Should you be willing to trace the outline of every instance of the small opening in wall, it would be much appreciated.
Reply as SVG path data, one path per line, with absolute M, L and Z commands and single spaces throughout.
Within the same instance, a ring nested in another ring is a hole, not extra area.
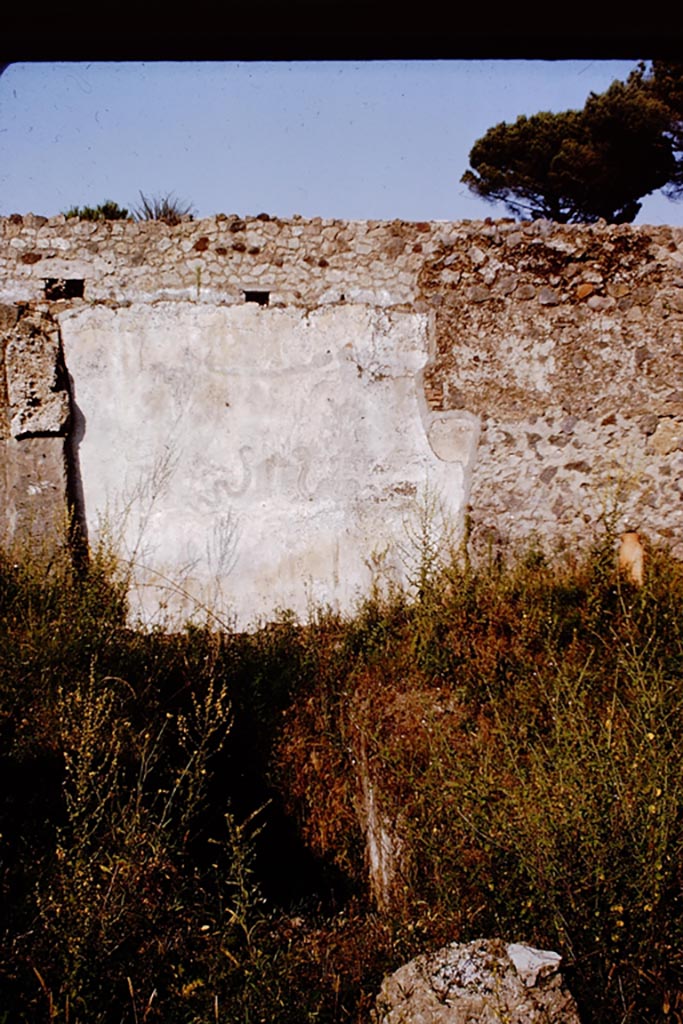
M 250 302 L 265 306 L 269 304 L 270 296 L 270 291 L 262 291 L 244 290 L 244 296 L 245 302 Z
M 78 298 L 82 298 L 84 294 L 84 279 L 49 278 L 44 278 L 45 297 L 50 300 Z

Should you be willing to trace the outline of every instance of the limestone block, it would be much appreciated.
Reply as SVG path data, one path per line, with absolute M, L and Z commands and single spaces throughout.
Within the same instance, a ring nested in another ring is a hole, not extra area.
M 430 446 L 439 459 L 449 462 L 457 462 L 468 468 L 472 466 L 476 457 L 479 435 L 479 418 L 470 413 L 457 411 L 433 416 L 427 430 Z
M 650 446 L 658 455 L 667 455 L 674 451 L 678 450 L 683 443 L 683 421 L 673 417 L 663 417 L 659 419 L 656 429 L 648 441 Z
M 18 308 L 14 305 L 4 305 L 0 304 L 0 332 L 5 333 L 14 327 L 18 318 Z
M 64 439 L 57 437 L 29 437 L 20 441 L 10 438 L 0 442 L 0 545 L 10 545 L 16 541 L 38 543 L 47 550 L 52 546 L 64 543 L 68 513 L 68 491 L 67 470 L 64 454 Z
M 5 365 L 11 434 L 18 439 L 34 436 L 65 436 L 69 421 L 69 397 L 66 388 L 66 377 L 62 366 L 58 330 L 37 312 L 22 318 L 10 333 L 5 352 Z
M 609 296 L 593 295 L 588 298 L 587 303 L 588 307 L 592 309 L 592 310 L 601 311 L 612 308 L 615 304 L 615 299 Z
M 382 911 L 389 910 L 396 895 L 395 890 L 396 882 L 402 862 L 403 844 L 397 827 L 380 808 L 376 788 L 370 778 L 366 760 L 362 758 L 360 769 L 361 796 L 360 805 L 360 818 L 366 840 L 366 853 L 371 895 L 377 908 Z
M 45 258 L 32 269 L 33 276 L 41 279 L 46 278 L 70 280 L 78 279 L 82 281 L 93 277 L 92 263 L 83 259 L 63 257 Z M 100 261 L 100 272 L 107 265 L 107 261 Z M 52 238 L 50 244 L 52 248 L 57 248 Z
M 373 1024 L 480 1024 L 579 1024 L 578 1010 L 573 999 L 564 986 L 560 970 L 561 957 L 553 952 L 543 951 L 518 943 L 506 944 L 499 940 L 474 940 L 467 944 L 454 943 L 432 954 L 423 954 L 384 979 L 376 1004 Z
M 491 296 L 489 288 L 484 285 L 473 285 L 467 289 L 467 300 L 470 302 L 477 303 L 486 302 Z

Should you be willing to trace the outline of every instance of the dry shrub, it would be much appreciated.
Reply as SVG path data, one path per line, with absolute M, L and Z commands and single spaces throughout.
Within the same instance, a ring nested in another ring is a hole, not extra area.
M 5 905 L 0 943 L 2 1007 L 21 1020 L 117 1021 L 363 1021 L 383 973 L 424 949 L 457 939 L 495 936 L 558 949 L 565 958 L 572 988 L 588 1018 L 599 1024 L 674 1020 L 683 1000 L 683 772 L 683 569 L 663 550 L 650 550 L 642 587 L 634 588 L 617 571 L 610 537 L 585 557 L 564 561 L 531 549 L 504 564 L 473 568 L 456 563 L 419 573 L 416 592 L 368 600 L 349 621 L 323 612 L 303 627 L 287 616 L 250 636 L 225 636 L 195 627 L 175 636 L 133 633 L 125 626 L 125 591 L 105 557 L 78 574 L 65 565 L 32 567 L 13 558 L 0 560 L 0 726 L 6 783 L 0 807 Z M 251 772 L 276 789 L 310 850 L 344 873 L 353 898 L 334 903 L 312 889 L 302 907 L 267 907 L 255 881 L 249 828 L 224 815 L 231 789 L 241 799 Z M 393 898 L 379 914 L 370 899 L 365 830 L 368 780 L 380 815 L 393 832 L 400 855 Z M 238 758 L 220 751 L 239 737 Z
M 314 697 L 310 697 L 297 706 L 292 706 L 284 717 L 282 735 L 274 755 L 275 769 L 288 811 L 298 818 L 303 838 L 311 850 L 322 858 L 328 860 L 350 877 L 358 879 L 363 875 L 362 847 L 363 839 L 354 806 L 353 758 L 344 746 L 341 735 L 335 734 Z
M 206 802 L 211 774 L 231 729 L 231 712 L 220 657 L 221 639 L 206 632 L 168 638 L 133 633 L 125 623 L 125 589 L 108 554 L 94 552 L 87 566 L 75 570 L 67 558 L 47 562 L 0 557 L 0 727 L 2 735 L 0 826 L 4 910 L 0 936 L 0 983 L 3 1011 L 16 1021 L 104 1022 L 207 1019 L 216 999 L 239 1001 L 255 953 L 249 942 L 252 921 L 261 916 L 259 891 L 249 878 L 250 839 L 231 818 L 225 801 L 218 826 L 207 832 Z
M 140 204 L 133 211 L 136 221 L 160 221 L 170 226 L 175 226 L 181 223 L 184 218 L 191 218 L 193 208 L 191 203 L 186 203 L 176 198 L 173 193 L 167 193 L 163 195 L 147 196 L 140 190 Z
M 325 838 L 320 848 L 359 877 L 364 867 L 358 835 L 358 765 L 370 775 L 387 822 L 400 834 L 402 859 L 393 906 L 397 935 L 411 928 L 432 939 L 496 935 L 558 949 L 565 956 L 579 1000 L 596 1021 L 665 1020 L 683 988 L 681 870 L 683 859 L 683 778 L 680 755 L 683 741 L 683 570 L 665 551 L 652 550 L 643 587 L 635 588 L 617 574 L 613 540 L 607 536 L 582 558 L 558 560 L 534 549 L 505 565 L 473 570 L 454 565 L 428 578 L 415 601 L 368 605 L 349 627 L 345 674 L 335 681 L 336 700 L 329 702 L 329 679 L 321 678 L 305 708 L 292 708 L 280 751 L 308 751 L 308 766 L 292 785 L 281 776 L 307 836 Z

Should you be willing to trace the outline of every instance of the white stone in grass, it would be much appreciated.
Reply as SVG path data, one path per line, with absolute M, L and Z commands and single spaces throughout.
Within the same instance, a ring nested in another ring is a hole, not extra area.
M 372 1024 L 474 1024 L 499 1024 L 504 1021 L 508 1024 L 581 1024 L 574 999 L 566 989 L 560 971 L 561 956 L 553 952 L 537 950 L 527 945 L 483 939 L 464 944 L 453 943 L 434 953 L 419 956 L 384 980 L 376 1004 Z

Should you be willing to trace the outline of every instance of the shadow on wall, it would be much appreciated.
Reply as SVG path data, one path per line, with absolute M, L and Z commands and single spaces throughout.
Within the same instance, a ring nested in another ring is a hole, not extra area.
M 83 485 L 80 461 L 80 445 L 86 433 L 86 419 L 76 400 L 75 382 L 71 373 L 67 373 L 68 379 L 68 389 L 71 417 L 71 424 L 65 440 L 64 450 L 67 487 L 67 502 L 70 518 L 70 541 L 74 563 L 83 569 L 88 563 L 88 533 Z

